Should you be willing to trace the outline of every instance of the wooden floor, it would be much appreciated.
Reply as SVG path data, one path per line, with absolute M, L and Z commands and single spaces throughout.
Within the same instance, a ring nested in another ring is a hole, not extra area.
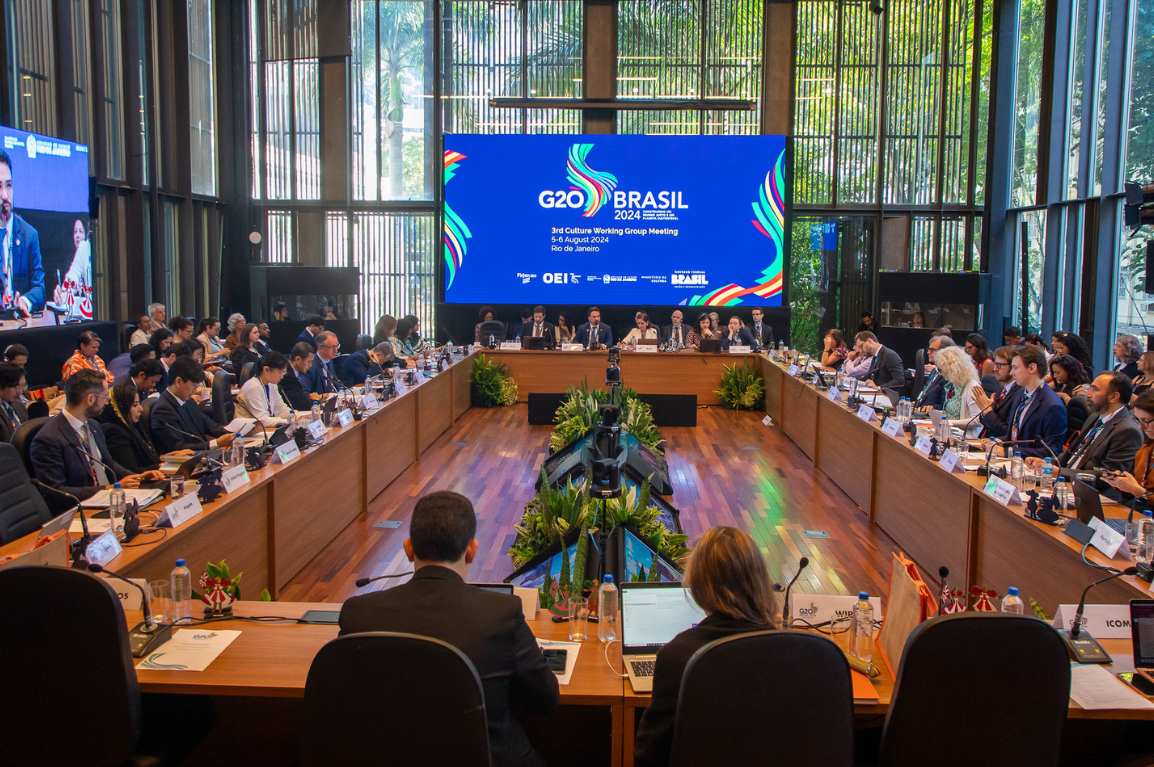
M 740 413 L 712 407 L 699 410 L 697 428 L 663 428 L 674 493 L 671 498 L 691 539 L 713 525 L 733 525 L 749 531 L 764 551 L 774 580 L 783 583 L 791 577 L 801 556 L 808 556 L 811 564 L 795 587 L 804 593 L 843 594 L 866 590 L 875 595 L 887 591 L 891 553 L 897 550 L 894 542 L 865 516 L 778 428 L 762 425 L 763 413 Z M 526 502 L 532 498 L 539 467 L 547 455 L 550 427 L 527 425 L 527 404 L 499 410 L 471 409 L 384 492 L 282 590 L 280 600 L 340 602 L 357 593 L 356 578 L 410 571 L 402 547 L 412 510 L 421 494 L 447 488 L 468 495 L 478 512 L 479 553 L 469 572 L 471 582 L 500 581 L 514 570 L 507 552 Z M 400 577 L 364 587 L 367 592 L 408 580 Z M 804 539 L 804 530 L 824 530 L 831 539 Z M 374 528 L 379 520 L 401 521 L 397 529 Z

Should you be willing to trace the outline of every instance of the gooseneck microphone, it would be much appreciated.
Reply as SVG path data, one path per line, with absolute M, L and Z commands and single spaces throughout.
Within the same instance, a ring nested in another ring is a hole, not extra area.
M 106 469 L 109 474 L 110 483 L 115 483 L 119 481 L 116 477 L 116 472 L 110 466 L 86 451 L 78 445 L 69 443 L 69 446 L 78 452 L 84 459 L 95 463 Z
M 939 599 L 938 616 L 942 615 L 944 608 L 946 599 L 950 594 L 949 588 L 947 582 L 949 571 L 948 567 L 944 566 L 939 566 L 939 574 L 941 585 L 941 589 L 939 593 Z
M 792 621 L 792 613 L 789 598 L 792 587 L 809 563 L 809 558 L 802 556 L 798 562 L 798 570 L 789 582 L 785 591 L 782 618 L 782 629 L 789 629 Z
M 170 638 L 171 632 L 171 626 L 162 624 L 154 620 L 150 607 L 148 594 L 143 587 L 118 573 L 99 565 L 90 563 L 87 568 L 90 572 L 107 574 L 133 586 L 140 590 L 142 599 L 141 604 L 144 621 L 129 631 L 129 644 L 133 657 L 144 657 L 156 645 Z
M 1069 629 L 1061 628 L 1058 632 L 1066 644 L 1068 652 L 1072 660 L 1079 663 L 1112 663 L 1112 659 L 1093 636 L 1082 628 L 1082 624 L 1086 598 L 1089 591 L 1094 587 L 1118 577 L 1137 575 L 1138 569 L 1132 566 L 1089 584 L 1082 593 L 1072 624 Z
M 357 588 L 361 588 L 373 582 L 383 579 L 396 578 L 408 576 L 413 574 L 413 570 L 408 572 L 395 574 L 389 574 L 368 578 L 361 578 L 356 581 L 355 584 Z
M 39 487 L 68 498 L 76 504 L 76 511 L 81 520 L 82 534 L 81 538 L 73 544 L 73 562 L 78 561 L 91 537 L 83 511 L 81 501 L 77 496 L 49 485 L 35 478 L 31 478 L 31 482 Z

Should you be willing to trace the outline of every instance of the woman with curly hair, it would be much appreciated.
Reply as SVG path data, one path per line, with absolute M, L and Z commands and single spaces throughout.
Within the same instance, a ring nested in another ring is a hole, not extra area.
M 1053 345 L 1055 355 L 1067 355 L 1071 356 L 1083 365 L 1090 380 L 1092 380 L 1094 368 L 1088 346 L 1078 334 L 1059 332 L 1054 334 Z
M 942 408 L 951 425 L 966 430 L 966 438 L 977 437 L 983 427 L 978 417 L 983 410 L 973 392 L 982 389 L 972 357 L 956 345 L 939 349 L 935 355 L 935 364 L 945 380 L 943 397 L 944 401 Z
M 1050 361 L 1050 374 L 1048 383 L 1065 403 L 1067 408 L 1067 439 L 1077 431 L 1089 416 L 1089 403 L 1086 396 L 1092 377 L 1087 368 L 1070 354 L 1056 354 Z

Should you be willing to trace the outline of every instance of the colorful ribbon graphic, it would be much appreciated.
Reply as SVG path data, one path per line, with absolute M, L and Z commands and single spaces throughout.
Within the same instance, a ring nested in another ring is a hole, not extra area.
M 447 287 L 451 287 L 457 271 L 462 265 L 467 249 L 466 239 L 471 238 L 472 234 L 467 226 L 446 202 L 444 206 L 444 254 L 448 279 Z M 452 179 L 459 164 L 459 160 L 467 159 L 465 155 L 447 149 L 444 153 L 444 183 L 447 184 Z
M 593 170 L 586 164 L 586 159 L 594 144 L 575 144 L 570 148 L 568 163 L 568 180 L 578 189 L 584 193 L 586 202 L 582 217 L 592 217 L 607 202 L 618 181 L 613 174 Z

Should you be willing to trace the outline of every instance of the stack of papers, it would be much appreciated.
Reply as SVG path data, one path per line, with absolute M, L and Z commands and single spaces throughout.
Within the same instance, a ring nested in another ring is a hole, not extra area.
M 142 508 L 164 497 L 164 491 L 157 489 L 124 489 L 127 505 L 131 505 L 135 499 Z M 100 509 L 109 508 L 111 491 L 106 489 L 100 491 L 88 499 L 84 500 L 82 504 L 83 508 Z
M 1086 664 L 1071 664 L 1071 698 L 1085 710 L 1121 709 L 1133 710 L 1154 709 L 1154 703 L 1140 695 L 1102 666 Z

